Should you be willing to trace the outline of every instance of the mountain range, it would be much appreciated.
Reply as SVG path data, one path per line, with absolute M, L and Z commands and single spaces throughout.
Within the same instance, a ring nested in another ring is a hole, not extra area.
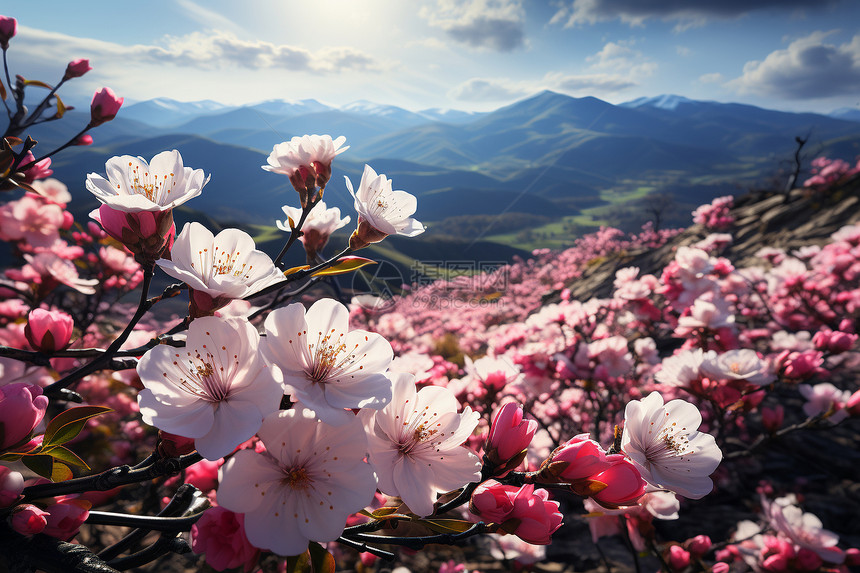
M 791 168 L 798 135 L 809 139 L 804 149 L 805 167 L 818 154 L 853 160 L 860 152 L 860 119 L 854 110 L 838 110 L 831 115 L 774 111 L 740 104 L 697 101 L 671 95 L 639 99 L 616 105 L 592 97 L 577 98 L 546 91 L 485 114 L 433 109 L 414 112 L 399 107 L 362 101 L 337 108 L 312 100 L 275 100 L 239 107 L 207 101 L 185 103 L 161 98 L 124 107 L 115 120 L 93 131 L 94 146 L 69 149 L 54 160 L 55 176 L 66 182 L 77 201 L 72 206 L 80 214 L 96 205 L 83 185 L 87 173 L 104 171 L 104 161 L 113 155 L 130 154 L 148 158 L 165 149 L 179 149 L 186 164 L 213 174 L 202 197 L 187 205 L 220 222 L 272 226 L 283 204 L 298 203 L 287 179 L 260 169 L 274 144 L 308 132 L 346 136 L 350 150 L 337 157 L 325 200 L 351 214 L 353 209 L 342 178 L 347 175 L 357 186 L 365 162 L 390 177 L 396 189 L 404 189 L 419 197 L 417 218 L 429 224 L 424 240 L 440 239 L 433 226 L 455 216 L 504 217 L 511 233 L 484 237 L 516 247 L 529 248 L 572 240 L 569 231 L 607 223 L 641 224 L 648 216 L 642 207 L 656 195 L 669 196 L 673 205 L 663 223 L 688 224 L 690 209 L 714 197 L 761 185 Z M 88 120 L 84 114 L 71 110 L 63 121 L 42 125 L 34 135 L 44 150 L 63 142 Z M 516 213 L 537 217 L 547 223 L 527 240 L 518 235 Z M 475 237 L 454 237 L 473 244 Z

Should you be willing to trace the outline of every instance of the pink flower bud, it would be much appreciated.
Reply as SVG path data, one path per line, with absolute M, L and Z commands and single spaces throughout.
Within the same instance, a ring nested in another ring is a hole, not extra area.
M 23 535 L 31 535 L 39 533 L 45 529 L 49 513 L 31 504 L 25 504 L 14 509 L 10 520 L 12 528 L 19 533 Z
M 718 562 L 713 565 L 712 569 L 712 573 L 728 573 L 730 567 L 728 563 L 722 562 Z
M 0 465 L 0 507 L 7 507 L 17 500 L 24 487 L 24 482 L 22 474 L 7 467 Z
M 221 464 L 216 461 L 210 461 L 205 459 L 188 467 L 185 471 L 185 481 L 190 484 L 193 485 L 205 493 L 216 488 L 218 483 L 218 470 Z
M 697 558 L 701 557 L 710 550 L 712 543 L 711 539 L 705 535 L 698 535 L 687 541 L 685 545 L 690 554 Z
M 64 80 L 80 77 L 92 69 L 88 59 L 81 58 L 74 60 L 68 64 L 64 76 Z
M 499 463 L 502 464 L 517 456 L 527 449 L 537 429 L 538 425 L 535 420 L 523 420 L 523 411 L 520 406 L 512 402 L 508 402 L 497 411 L 492 422 L 487 440 L 488 445 L 487 450 L 495 449 Z
M 52 353 L 65 348 L 69 345 L 75 322 L 71 316 L 60 310 L 47 310 L 40 307 L 31 311 L 28 316 L 28 322 L 25 328 L 25 336 L 32 347 L 40 352 Z
M 120 211 L 103 204 L 98 209 L 91 212 L 90 217 L 99 222 L 107 234 L 122 243 L 128 250 L 134 254 L 137 262 L 145 266 L 151 266 L 155 260 L 164 256 L 172 244 L 175 233 L 175 226 L 173 222 L 172 210 L 160 211 L 148 211 L 130 212 Z
M 820 556 L 813 551 L 807 548 L 800 548 L 797 553 L 796 560 L 801 569 L 807 571 L 813 571 L 817 570 L 822 566 L 823 562 Z
M 851 567 L 860 566 L 860 549 L 856 548 L 850 548 L 845 551 L 845 565 Z
M 103 87 L 95 93 L 91 103 L 91 119 L 90 124 L 94 127 L 114 119 L 125 99 L 121 97 L 117 97 L 113 90 L 107 87 Z
M 5 16 L 0 16 L 0 48 L 6 50 L 9 44 L 9 40 L 17 34 L 17 19 Z
M 846 402 L 845 407 L 846 411 L 852 416 L 856 416 L 860 415 L 860 390 L 853 393 Z
M 231 512 L 221 507 L 213 507 L 206 510 L 203 515 L 191 528 L 191 543 L 193 552 L 197 554 L 205 554 L 207 564 L 219 571 L 236 568 L 246 564 L 245 570 L 251 570 L 258 557 L 260 551 L 249 543 L 245 534 L 244 525 L 244 515 Z
M 514 486 L 508 486 L 491 479 L 478 486 L 472 496 L 470 503 L 470 511 L 479 516 L 485 521 L 499 524 L 503 523 L 513 509 L 514 499 L 519 489 Z
M 672 545 L 669 549 L 667 560 L 671 568 L 676 571 L 680 571 L 686 568 L 690 563 L 690 553 L 685 550 L 681 547 L 677 545 Z
M 27 439 L 32 431 L 43 419 L 48 403 L 48 398 L 42 395 L 42 388 L 26 383 L 12 383 L 0 387 L 0 431 L 0 451 L 7 449 L 20 443 Z
M 784 409 L 782 405 L 778 405 L 773 408 L 765 407 L 761 408 L 762 423 L 766 430 L 771 433 L 774 433 L 779 430 L 782 426 L 784 418 Z
M 84 134 L 75 140 L 74 145 L 81 146 L 85 146 L 92 145 L 93 141 L 92 136 L 88 134 Z
M 67 541 L 76 535 L 80 527 L 87 518 L 91 503 L 76 496 L 61 496 L 54 499 L 55 503 L 47 508 L 49 512 L 46 526 L 43 533 Z
M 508 519 L 518 520 L 518 524 L 512 532 L 525 542 L 537 545 L 547 545 L 551 543 L 551 534 L 561 526 L 563 517 L 559 510 L 559 502 L 549 501 L 549 493 L 543 489 L 535 490 L 533 484 L 526 484 L 518 491 L 514 500 L 514 507 Z
M 590 476 L 590 479 L 607 484 L 607 487 L 592 496 L 595 501 L 613 505 L 629 505 L 643 495 L 647 484 L 633 464 L 621 455 L 606 456 L 612 464 L 609 468 L 600 473 Z M 614 460 L 611 458 L 620 458 Z
M 360 552 L 359 557 L 361 562 L 365 567 L 372 568 L 375 563 L 377 559 L 376 555 L 368 552 Z
M 839 331 L 831 332 L 829 343 L 827 348 L 831 353 L 836 354 L 849 351 L 858 339 L 858 335 Z
M 590 439 L 588 434 L 580 434 L 563 444 L 552 453 L 545 464 L 551 469 L 554 462 L 564 462 L 568 464 L 556 477 L 564 481 L 571 481 L 588 478 L 607 469 L 612 465 L 602 447 L 595 441 Z
M 783 555 L 777 553 L 766 558 L 762 563 L 762 568 L 773 573 L 782 573 L 788 570 L 788 559 Z

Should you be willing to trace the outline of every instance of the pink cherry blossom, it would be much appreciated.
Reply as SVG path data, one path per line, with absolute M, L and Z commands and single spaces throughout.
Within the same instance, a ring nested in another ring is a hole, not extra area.
M 331 175 L 331 163 L 337 155 L 347 150 L 349 146 L 341 147 L 347 139 L 341 136 L 333 140 L 330 135 L 306 135 L 293 137 L 290 141 L 275 145 L 267 160 L 268 165 L 261 166 L 263 169 L 272 172 L 287 175 L 296 190 L 299 194 L 302 207 L 307 205 L 316 187 L 324 189 Z
M 245 517 L 242 513 L 235 513 L 222 507 L 211 507 L 204 512 L 202 517 L 191 527 L 191 543 L 192 551 L 196 554 L 205 554 L 207 564 L 216 570 L 221 571 L 254 564 L 259 556 L 259 550 L 250 544 L 246 536 L 244 525 Z
M 0 508 L 4 508 L 13 504 L 22 492 L 24 488 L 24 480 L 22 474 L 3 465 L 0 465 Z
M 270 369 L 261 359 L 258 349 L 260 338 L 255 328 L 245 320 L 204 317 L 192 321 L 187 334 L 186 348 L 181 349 L 160 345 L 148 351 L 140 360 L 137 371 L 145 388 L 137 394 L 143 421 L 171 433 L 195 439 L 196 448 L 204 458 L 214 460 L 223 457 L 257 432 L 265 415 L 278 410 L 283 392 L 272 376 Z
M 698 499 L 710 492 L 713 486 L 710 476 L 722 460 L 722 455 L 712 435 L 697 431 L 702 421 L 700 411 L 692 404 L 682 400 L 672 400 L 664 405 L 662 395 L 653 391 L 645 399 L 628 402 L 625 411 L 625 420 L 622 441 L 622 451 L 628 456 L 644 478 L 653 485 L 666 488 L 691 499 Z
M 81 77 L 93 68 L 89 64 L 89 60 L 84 58 L 80 58 L 70 62 L 67 66 L 63 79 L 66 80 Z M 107 110 L 106 108 L 102 112 L 106 114 Z
M 336 424 L 343 418 L 338 415 L 346 408 L 362 408 L 379 409 L 389 403 L 392 395 L 391 382 L 384 372 L 394 356 L 389 343 L 378 334 L 356 329 L 350 331 L 348 312 L 345 306 L 332 299 L 320 299 L 306 311 L 300 302 L 272 311 L 265 320 L 266 335 L 261 347 L 262 354 L 280 371 L 287 392 L 304 405 L 313 409 L 320 418 L 327 423 Z
M 9 40 L 17 34 L 17 21 L 15 18 L 4 16 L 0 16 L 0 48 L 6 50 L 9 45 Z
M 62 226 L 64 221 L 62 208 L 55 204 L 47 202 L 40 197 L 29 194 L 18 200 L 6 204 L 0 207 L 0 239 L 8 241 L 22 241 L 33 247 L 46 247 L 54 243 L 59 237 L 59 230 Z
M 313 260 L 317 253 L 321 251 L 327 243 L 330 235 L 335 231 L 347 225 L 351 220 L 349 216 L 341 218 L 339 207 L 328 208 L 325 202 L 320 200 L 308 214 L 301 228 L 302 234 L 299 239 L 305 247 L 309 260 Z M 276 226 L 283 231 L 291 231 L 290 221 L 297 226 L 303 210 L 286 205 L 281 208 L 287 217 L 287 221 L 276 220 Z
M 305 551 L 310 540 L 321 542 L 333 541 L 342 533 L 348 516 L 370 504 L 376 490 L 376 479 L 370 466 L 363 461 L 367 448 L 365 435 L 357 418 L 350 413 L 342 412 L 344 422 L 336 427 L 320 421 L 311 410 L 300 407 L 274 413 L 266 418 L 258 433 L 267 451 L 263 453 L 243 449 L 229 459 L 220 470 L 220 484 L 217 495 L 219 504 L 232 511 L 245 514 L 245 531 L 251 545 L 282 555 L 296 555 Z
M 432 514 L 437 494 L 452 491 L 480 478 L 481 464 L 477 456 L 461 446 L 477 425 L 479 416 L 466 405 L 458 415 L 458 403 L 450 390 L 436 386 L 428 386 L 417 391 L 412 374 L 392 374 L 393 397 L 390 403 L 377 412 L 363 410 L 360 414 L 364 421 L 368 436 L 369 460 L 379 478 L 379 490 L 386 494 L 399 496 L 415 515 L 426 516 Z

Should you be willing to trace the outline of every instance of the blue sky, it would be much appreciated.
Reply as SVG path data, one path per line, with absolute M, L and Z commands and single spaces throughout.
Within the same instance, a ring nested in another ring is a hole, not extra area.
M 316 99 L 336 106 L 364 99 L 417 110 L 432 107 L 488 111 L 546 88 L 578 97 L 590 95 L 615 103 L 668 93 L 699 99 L 742 102 L 782 110 L 827 112 L 840 107 L 860 108 L 860 3 L 855 0 L 447 0 L 210 0 L 152 0 L 146 3 L 114 1 L 57 2 L 44 0 L 4 7 L 4 15 L 18 18 L 19 32 L 8 53 L 12 73 L 53 83 L 61 75 L 68 60 L 87 56 L 95 70 L 63 88 L 68 100 L 83 106 L 96 88 L 107 84 L 130 102 L 162 96 L 187 101 L 210 99 L 233 105 L 271 99 Z

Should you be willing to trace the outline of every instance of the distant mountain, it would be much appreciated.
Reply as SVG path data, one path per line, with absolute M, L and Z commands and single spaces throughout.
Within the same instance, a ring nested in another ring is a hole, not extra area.
M 839 108 L 839 109 L 832 111 L 828 116 L 844 120 L 855 121 L 860 122 L 860 109 L 854 108 Z
M 167 127 L 179 124 L 192 118 L 215 113 L 221 113 L 235 107 L 226 105 L 210 100 L 205 100 L 193 102 L 182 102 L 168 98 L 157 98 L 122 107 L 122 117 L 159 127 Z
M 267 114 L 271 114 L 283 117 L 289 117 L 301 115 L 309 113 L 315 113 L 335 109 L 330 106 L 321 103 L 314 99 L 294 100 L 273 99 L 275 100 L 267 100 L 259 103 L 246 106 L 250 108 Z
M 674 110 L 681 104 L 694 103 L 694 100 L 678 95 L 667 94 L 654 97 L 641 97 L 618 105 L 622 107 L 635 108 L 646 106 L 654 107 L 659 109 Z

